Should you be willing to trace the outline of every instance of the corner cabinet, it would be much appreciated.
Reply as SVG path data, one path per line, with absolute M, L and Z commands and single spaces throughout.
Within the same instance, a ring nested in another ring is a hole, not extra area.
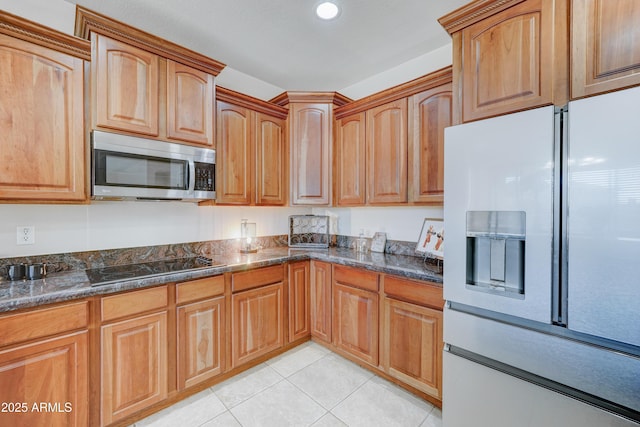
M 219 88 L 216 105 L 217 125 L 217 204 L 252 205 L 262 205 L 281 206 L 287 204 L 288 154 L 288 146 L 286 136 L 286 109 L 259 100 L 224 88 Z
M 477 0 L 438 20 L 453 37 L 454 94 L 458 97 L 454 103 L 454 123 L 460 123 L 555 103 L 561 105 L 568 100 L 568 55 L 567 32 L 568 0 Z
M 290 201 L 291 205 L 329 206 L 332 202 L 332 151 L 333 137 L 334 107 L 342 105 L 351 100 L 334 92 L 286 92 L 269 101 L 271 103 L 288 108 L 288 119 L 290 154 Z
M 2 166 L 0 176 L 0 201 L 44 201 L 83 202 L 87 197 L 86 186 L 84 128 L 84 62 L 90 58 L 90 47 L 88 43 L 37 25 L 0 11 L 0 102 L 0 151 L 2 155 Z
M 593 95 L 640 84 L 640 4 L 637 0 L 573 0 L 571 4 L 571 35 L 572 51 L 571 76 L 571 95 L 572 99 Z

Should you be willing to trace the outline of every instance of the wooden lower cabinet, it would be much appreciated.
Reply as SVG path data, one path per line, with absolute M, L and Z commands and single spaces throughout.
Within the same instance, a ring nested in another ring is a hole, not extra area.
M 222 297 L 210 299 L 185 305 L 177 308 L 178 354 L 178 389 L 182 390 L 214 376 L 222 373 L 225 350 L 225 343 L 226 339 L 224 326 L 225 312 L 225 299 L 223 295 Z
M 384 313 L 381 351 L 382 366 L 385 372 L 411 386 L 437 398 L 441 400 L 442 364 L 442 311 L 388 298 L 384 298 Z
M 0 414 L 0 426 L 57 426 L 61 427 L 74 426 L 82 427 L 88 424 L 87 332 L 83 331 L 59 337 L 47 339 L 0 352 L 0 401 L 3 405 Z
M 340 267 L 334 266 L 332 290 L 333 294 L 332 308 L 333 344 L 343 350 L 363 361 L 374 366 L 378 366 L 378 331 L 379 299 L 377 291 L 367 290 L 354 286 L 365 286 L 371 289 L 373 283 L 378 286 L 378 274 L 347 267 Z
M 67 304 L 15 314 L 4 315 L 0 317 L 0 417 L 0 426 L 61 426 L 88 426 L 88 384 L 88 302 L 76 302 Z
M 310 265 L 309 261 L 293 262 L 288 265 L 289 274 L 288 275 L 289 280 L 288 295 L 289 302 L 288 306 L 289 314 L 288 318 L 289 326 L 289 343 L 310 335 L 310 315 L 309 311 L 310 305 L 310 291 L 309 287 L 310 277 Z
M 167 398 L 167 312 L 162 312 L 127 320 L 102 327 L 102 424 L 107 425 Z
M 168 394 L 168 339 L 167 286 L 153 288 L 105 297 L 101 299 L 101 316 L 103 323 L 100 329 L 101 338 L 101 425 L 107 425 L 133 414 L 165 399 Z
M 232 295 L 232 362 L 235 367 L 279 348 L 284 344 L 284 285 L 282 281 L 275 284 L 265 286 L 236 293 Z
M 332 277 L 331 270 L 332 268 L 330 263 L 312 260 L 311 262 L 310 287 L 310 330 L 313 337 L 329 343 L 332 341 L 332 292 L 331 287 Z

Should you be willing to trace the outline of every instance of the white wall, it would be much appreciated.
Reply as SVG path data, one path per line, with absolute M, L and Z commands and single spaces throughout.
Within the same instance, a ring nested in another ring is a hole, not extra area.
M 73 34 L 75 23 L 75 5 L 62 0 L 0 0 L 0 9 L 10 13 L 41 24 L 68 34 Z
M 258 236 L 264 236 L 288 234 L 288 215 L 311 214 L 311 208 L 242 207 L 220 206 L 198 206 L 192 203 L 170 202 L 93 202 L 89 205 L 0 205 L 0 258 L 106 249 L 225 239 L 240 237 L 240 220 L 244 218 L 256 223 Z M 35 245 L 16 245 L 16 226 L 35 226 Z
M 332 229 L 330 233 L 357 237 L 362 229 L 366 237 L 370 237 L 376 232 L 386 232 L 388 240 L 395 240 L 417 242 L 425 218 L 443 219 L 443 207 L 365 207 L 343 208 L 313 208 L 313 213 L 317 215 L 329 215 L 333 219 L 337 218 L 338 222 L 337 230 Z
M 372 94 L 412 80 L 452 64 L 452 45 L 450 43 L 442 47 L 433 51 L 415 58 L 388 70 L 370 77 L 353 85 L 337 90 L 342 94 L 352 99 L 356 100 Z

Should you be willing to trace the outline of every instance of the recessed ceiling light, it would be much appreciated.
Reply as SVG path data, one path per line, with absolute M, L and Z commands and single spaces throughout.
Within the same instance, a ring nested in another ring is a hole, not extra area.
M 316 9 L 316 13 L 318 17 L 325 20 L 329 20 L 333 19 L 337 16 L 339 12 L 339 8 L 335 3 L 331 2 L 324 2 L 319 4 Z

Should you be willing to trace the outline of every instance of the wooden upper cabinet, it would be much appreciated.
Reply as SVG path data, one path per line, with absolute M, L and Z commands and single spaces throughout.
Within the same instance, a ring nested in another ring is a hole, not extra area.
M 301 103 L 293 103 L 290 108 L 292 132 L 291 144 L 292 166 L 291 171 L 292 183 L 292 205 L 329 205 L 331 201 L 331 126 L 332 118 L 330 104 L 318 103 L 313 104 Z
M 88 60 L 90 51 L 89 44 L 52 31 L 12 16 L 5 16 L 0 10 L 0 24 L 7 22 L 8 26 L 0 25 L 0 145 L 2 164 L 0 168 L 0 201 L 28 200 L 33 201 L 85 201 L 87 196 L 86 189 L 84 126 L 84 60 L 77 55 L 84 51 Z
M 217 104 L 217 142 L 216 146 L 217 166 L 216 204 L 241 204 L 246 205 L 251 204 L 253 200 L 252 183 L 254 179 L 253 171 L 254 155 L 252 140 L 252 113 L 249 109 L 220 101 Z
M 286 121 L 263 113 L 255 112 L 255 145 L 256 167 L 256 186 L 255 190 L 256 196 L 255 205 L 285 205 L 287 201 L 288 187 L 287 178 L 288 174 L 287 161 L 288 153 L 286 135 Z
M 640 3 L 636 0 L 572 0 L 571 35 L 572 51 L 571 78 L 571 98 L 578 98 L 640 84 Z
M 92 64 L 96 87 L 96 126 L 155 136 L 159 134 L 158 119 L 159 89 L 159 56 L 102 35 L 96 34 L 93 40 L 95 55 Z
M 212 75 L 189 67 L 171 60 L 167 60 L 167 137 L 173 139 L 205 145 L 213 146 L 214 142 L 213 129 L 213 120 L 214 80 Z
M 444 128 L 451 125 L 452 105 L 452 89 L 450 83 L 413 95 L 409 100 L 409 128 L 408 153 L 409 175 L 408 179 L 409 191 L 409 201 L 416 203 L 442 203 L 444 192 Z
M 366 116 L 367 133 L 366 138 L 368 164 L 367 183 L 367 199 L 370 204 L 407 203 L 407 99 L 403 98 L 368 110 Z
M 454 103 L 455 113 L 454 124 L 545 105 L 566 103 L 568 95 L 568 53 L 566 20 L 568 11 L 567 0 L 477 0 L 440 19 L 440 23 L 453 35 L 454 91 L 459 98 Z
M 366 168 L 365 111 L 361 113 L 345 117 L 336 121 L 335 160 L 334 176 L 335 180 L 335 200 L 337 205 L 344 206 L 364 205 L 366 200 Z

